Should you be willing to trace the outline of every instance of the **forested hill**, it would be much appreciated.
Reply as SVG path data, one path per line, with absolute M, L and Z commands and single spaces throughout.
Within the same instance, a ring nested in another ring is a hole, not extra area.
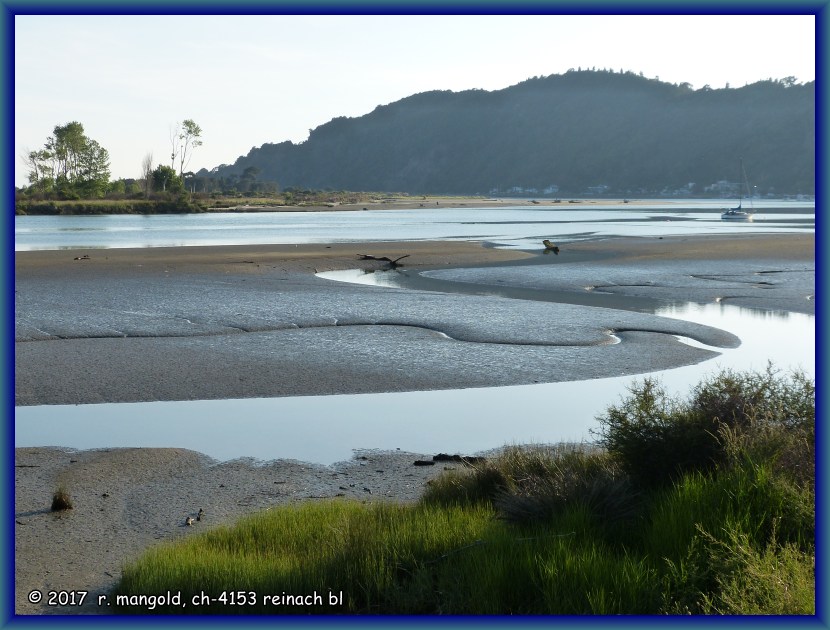
M 814 194 L 815 83 L 797 84 L 794 79 L 769 80 L 738 88 L 694 89 L 688 84 L 675 85 L 629 73 L 601 71 L 570 71 L 564 74 L 531 79 L 500 91 L 438 91 L 416 94 L 357 118 L 337 118 L 313 130 L 305 143 L 263 144 L 232 164 L 201 172 L 197 176 L 228 179 L 248 174 L 245 181 L 276 182 L 282 188 L 395 191 L 412 193 L 489 194 L 524 191 L 553 194 L 576 194 L 590 191 L 622 195 L 716 192 L 716 182 L 738 181 L 740 157 L 758 194 Z

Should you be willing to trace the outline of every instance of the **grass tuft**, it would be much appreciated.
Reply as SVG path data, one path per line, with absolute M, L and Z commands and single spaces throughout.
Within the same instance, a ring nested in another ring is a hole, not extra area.
M 63 486 L 59 486 L 52 496 L 51 511 L 61 511 L 73 509 L 73 503 L 70 495 L 67 489 Z

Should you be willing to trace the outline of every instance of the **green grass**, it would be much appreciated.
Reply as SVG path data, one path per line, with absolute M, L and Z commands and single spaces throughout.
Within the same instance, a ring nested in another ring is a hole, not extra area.
M 243 519 L 233 528 L 220 528 L 180 543 L 158 547 L 125 569 L 117 594 L 181 591 L 185 603 L 201 592 L 218 594 L 224 591 L 255 592 L 259 606 L 232 607 L 218 603 L 211 607 L 156 608 L 153 613 L 331 613 L 544 614 L 553 611 L 574 614 L 647 612 L 661 601 L 654 569 L 649 563 L 595 541 L 593 517 L 585 510 L 571 509 L 553 524 L 517 528 L 496 518 L 492 509 L 484 507 L 399 506 L 381 503 L 367 505 L 343 501 L 324 501 L 274 510 Z M 263 594 L 310 594 L 316 592 L 324 595 L 323 605 L 285 607 L 262 604 Z M 328 591 L 344 594 L 343 606 L 328 606 Z M 122 612 L 146 612 L 142 607 Z
M 706 457 L 663 470 L 664 478 L 641 483 L 627 468 L 626 456 L 647 449 L 647 444 L 634 444 L 628 420 L 621 412 L 611 418 L 623 428 L 627 448 L 506 448 L 501 456 L 444 474 L 433 482 L 416 505 L 364 504 L 339 500 L 303 503 L 249 516 L 232 527 L 220 528 L 154 549 L 125 569 L 116 594 L 182 592 L 185 603 L 198 593 L 255 592 L 259 605 L 161 608 L 119 607 L 118 612 L 261 614 L 265 613 L 440 614 L 813 614 L 815 610 L 815 521 L 814 468 L 803 463 L 814 451 L 814 391 L 805 379 L 783 380 L 769 371 L 762 375 L 723 375 L 697 388 L 689 402 L 660 406 L 659 428 L 682 422 L 682 433 L 707 432 L 721 420 L 687 422 L 701 399 L 723 386 L 729 395 L 713 396 L 724 419 Z M 261 605 L 265 594 L 307 594 L 322 593 L 323 603 L 313 607 Z M 656 408 L 653 385 L 646 382 L 618 407 L 633 415 Z M 684 442 L 659 439 L 660 447 L 688 450 Z M 328 591 L 344 594 L 343 605 L 329 606 Z M 604 436 L 613 446 L 616 428 L 608 425 Z M 640 431 L 644 441 L 653 440 L 655 430 Z

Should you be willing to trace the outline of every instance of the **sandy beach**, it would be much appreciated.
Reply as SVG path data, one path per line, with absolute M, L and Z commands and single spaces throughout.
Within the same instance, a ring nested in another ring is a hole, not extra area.
M 611 239 L 563 245 L 558 255 L 495 249 L 475 243 L 384 243 L 18 252 L 15 257 L 15 405 L 280 396 L 473 387 L 574 380 L 648 371 L 699 362 L 738 342 L 733 335 L 711 328 L 621 308 L 628 304 L 689 299 L 725 301 L 760 309 L 815 312 L 814 236 L 801 234 L 645 239 Z M 151 545 L 231 522 L 240 515 L 294 501 L 343 496 L 364 500 L 413 500 L 448 465 L 414 466 L 415 460 L 431 460 L 435 453 L 369 452 L 330 467 L 285 460 L 217 462 L 201 454 L 177 448 L 76 451 L 46 446 L 15 450 L 15 611 L 19 614 L 107 613 L 97 602 L 117 581 L 122 565 Z M 358 268 L 383 270 L 389 263 L 361 257 L 406 257 L 406 269 L 425 272 L 411 288 L 392 289 L 334 282 L 314 276 L 321 271 Z M 82 607 L 54 606 L 28 599 L 30 591 L 89 591 Z M 64 484 L 72 495 L 75 509 L 54 514 L 48 509 L 53 491 Z M 673 334 L 698 339 L 713 350 L 679 344 Z M 183 523 L 202 507 L 207 517 L 194 528 Z M 607 297 L 585 298 L 587 287 L 602 287 Z

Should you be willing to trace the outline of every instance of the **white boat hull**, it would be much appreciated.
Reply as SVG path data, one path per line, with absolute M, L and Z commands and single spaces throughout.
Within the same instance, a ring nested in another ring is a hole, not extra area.
M 748 212 L 742 211 L 730 210 L 722 213 L 721 217 L 723 220 L 744 221 L 751 221 L 753 218 L 753 214 Z

